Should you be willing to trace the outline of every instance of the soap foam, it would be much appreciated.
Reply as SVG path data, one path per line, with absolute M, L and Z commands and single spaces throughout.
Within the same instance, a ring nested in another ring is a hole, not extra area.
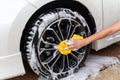
M 107 67 L 114 66 L 112 65 L 120 64 L 120 63 L 119 59 L 115 57 L 103 56 L 93 55 L 89 55 L 85 62 L 85 66 L 80 68 L 80 70 L 78 72 L 71 75 L 65 78 L 61 79 L 62 80 L 86 80 L 89 76 L 93 76 L 93 77 L 97 75 L 100 71 L 101 70 Z

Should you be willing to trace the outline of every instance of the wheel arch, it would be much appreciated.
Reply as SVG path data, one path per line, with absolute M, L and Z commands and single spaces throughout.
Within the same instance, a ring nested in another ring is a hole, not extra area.
M 31 25 L 31 22 L 34 21 L 35 17 L 36 18 L 41 14 L 47 11 L 51 10 L 55 8 L 67 8 L 72 10 L 75 11 L 79 12 L 86 20 L 90 28 L 92 34 L 94 34 L 96 31 L 96 27 L 94 19 L 92 15 L 88 9 L 85 7 L 87 6 L 85 6 L 81 3 L 77 1 L 69 0 L 62 0 L 64 1 L 60 0 L 55 0 L 57 1 L 53 1 L 51 2 L 46 4 L 38 9 L 32 16 L 27 23 L 23 31 L 23 33 L 21 39 L 20 46 L 20 50 L 22 53 L 26 53 L 24 52 L 25 50 L 23 49 L 25 49 L 24 45 L 26 36 L 26 30 L 27 32 L 30 26 L 28 25 Z

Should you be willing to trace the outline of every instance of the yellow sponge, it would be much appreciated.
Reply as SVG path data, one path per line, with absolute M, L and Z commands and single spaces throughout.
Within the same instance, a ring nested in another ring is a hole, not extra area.
M 82 38 L 84 37 L 77 34 L 74 34 L 72 38 L 75 39 L 80 40 L 84 39 Z
M 70 54 L 72 50 L 73 49 L 64 49 L 70 45 L 65 44 L 66 40 L 63 41 L 58 44 L 58 50 L 61 54 L 66 55 Z M 74 39 L 81 40 L 83 39 L 83 37 L 77 34 L 74 34 L 72 38 Z

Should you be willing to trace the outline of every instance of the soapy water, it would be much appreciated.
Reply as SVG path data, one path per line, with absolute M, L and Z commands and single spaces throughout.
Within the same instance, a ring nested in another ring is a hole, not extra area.
M 118 64 L 120 64 L 120 60 L 116 57 L 104 56 L 92 55 L 88 55 L 88 56 L 85 62 L 85 66 L 81 67 L 78 72 L 71 75 L 62 79 L 59 80 L 85 80 L 89 77 L 92 76 L 90 77 L 95 77 L 100 71 L 106 68 L 117 65 Z M 40 78 L 39 78 L 38 80 L 45 80 Z
M 120 64 L 120 60 L 118 58 L 114 57 L 103 56 L 93 55 L 89 55 L 85 62 L 85 66 L 81 67 L 79 71 L 78 72 L 71 75 L 65 78 L 61 79 L 62 80 L 85 80 L 90 76 L 95 77 L 100 71 L 101 70 L 114 65 L 119 64 Z

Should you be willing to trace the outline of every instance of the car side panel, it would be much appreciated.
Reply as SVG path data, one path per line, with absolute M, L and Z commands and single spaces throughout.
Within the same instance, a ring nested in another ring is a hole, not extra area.
M 120 10 L 119 6 L 120 4 L 120 0 L 114 0 L 114 3 L 113 0 L 98 0 L 100 1 L 96 0 L 95 1 L 93 0 L 92 1 L 86 0 L 88 1 L 84 0 L 77 0 L 80 1 L 84 4 L 85 4 L 92 14 L 95 20 L 97 29 L 97 32 L 105 28 L 110 26 L 116 22 L 120 20 L 120 14 L 119 16 Z M 120 31 L 112 35 L 102 39 L 98 40 L 97 41 L 93 43 L 93 49 L 97 50 L 96 51 L 106 47 L 116 42 L 120 41 Z
M 76 0 L 78 1 L 87 7 L 91 13 L 95 21 L 96 25 L 96 32 L 97 32 L 103 29 L 103 0 Z M 102 42 L 105 40 L 99 40 L 95 42 L 94 41 L 92 48 L 96 50 L 99 50 L 105 47 L 102 45 L 106 45 Z
M 108 27 L 109 26 L 110 26 L 118 21 L 120 21 L 120 7 L 119 9 L 120 4 L 120 0 L 114 0 L 114 3 L 113 0 L 104 0 L 103 3 L 103 4 L 104 18 L 103 16 L 104 20 L 104 28 Z M 114 43 L 118 41 L 120 41 L 120 31 L 112 35 L 105 38 L 105 41 L 106 45 L 109 45 Z
M 37 9 L 34 5 L 29 2 L 25 0 L 3 0 L 2 2 L 1 0 L 0 7 L 1 12 L 0 15 L 0 65 L 3 65 L 1 66 L 0 67 L 0 80 L 6 79 L 20 75 L 26 74 L 25 73 L 25 71 L 23 65 L 22 58 L 20 50 L 20 42 L 23 30 L 24 30 L 26 24 L 30 18 L 37 10 Z M 41 3 L 40 6 L 42 6 L 46 3 L 47 3 L 46 1 L 45 3 Z
M 14 54 L 2 57 L 0 57 L 0 80 L 4 80 L 7 79 L 20 75 L 24 75 L 25 73 L 24 67 L 23 64 L 21 57 L 22 57 L 20 52 L 16 53 L 14 53 Z
M 1 2 L 0 5 L 1 10 L 0 17 L 0 57 L 7 56 L 7 55 L 11 55 L 13 53 L 19 52 L 20 40 L 22 33 L 23 30 L 27 22 L 31 16 L 36 10 L 36 8 L 35 8 L 27 2 L 24 0 L 16 0 L 18 1 L 14 0 L 9 1 L 7 0 L 3 0 L 3 3 Z M 3 5 L 1 4 L 5 4 Z

